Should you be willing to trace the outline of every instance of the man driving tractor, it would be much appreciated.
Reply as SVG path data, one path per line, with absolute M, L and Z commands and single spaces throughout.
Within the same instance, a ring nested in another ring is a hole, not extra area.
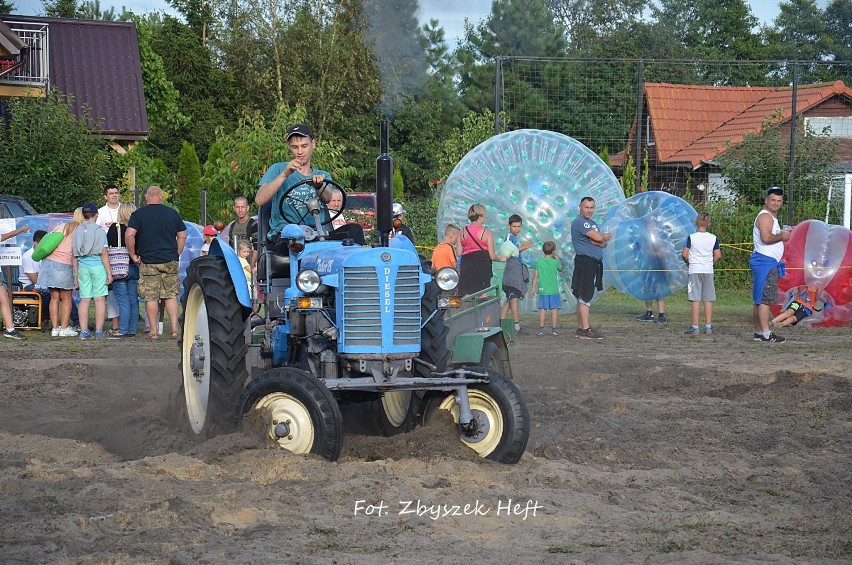
M 332 180 L 330 172 L 313 168 L 311 162 L 316 143 L 312 129 L 307 124 L 299 123 L 289 127 L 287 134 L 288 147 L 294 159 L 288 162 L 277 162 L 270 166 L 260 181 L 255 200 L 259 207 L 271 202 L 270 232 L 266 235 L 271 241 L 276 241 L 283 227 L 289 224 L 299 224 L 314 227 L 315 223 L 307 204 L 308 199 L 319 198 L 325 205 L 332 199 L 332 192 L 325 181 Z M 344 225 L 330 232 L 328 239 L 335 240 L 352 239 L 358 245 L 364 245 L 364 233 L 360 225 L 354 223 Z M 327 209 L 323 211 L 323 225 L 330 225 Z

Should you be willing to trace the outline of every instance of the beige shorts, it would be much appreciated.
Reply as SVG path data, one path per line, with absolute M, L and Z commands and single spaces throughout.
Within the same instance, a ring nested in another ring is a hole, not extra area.
M 171 262 L 159 264 L 140 264 L 140 278 L 138 288 L 139 296 L 145 301 L 151 301 L 161 299 L 166 299 L 177 298 L 179 292 L 180 284 L 178 272 L 179 261 L 171 261 Z

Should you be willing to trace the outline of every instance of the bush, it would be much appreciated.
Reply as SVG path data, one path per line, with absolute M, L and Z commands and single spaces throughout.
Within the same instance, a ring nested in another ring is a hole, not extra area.
M 26 198 L 35 209 L 43 211 L 71 211 L 86 201 L 98 202 L 104 185 L 118 181 L 120 174 L 111 161 L 113 154 L 106 140 L 91 137 L 88 123 L 95 130 L 98 125 L 85 110 L 81 119 L 74 114 L 71 99 L 52 90 L 45 98 L 19 98 L 8 101 L 8 122 L 4 125 L 0 120 L 0 153 L 3 157 L 3 163 L 0 167 L 0 186 L 6 192 Z
M 431 255 L 431 250 L 438 242 L 436 222 L 438 205 L 438 200 L 431 198 L 410 199 L 403 204 L 406 211 L 406 223 L 411 228 L 418 247 L 422 255 Z

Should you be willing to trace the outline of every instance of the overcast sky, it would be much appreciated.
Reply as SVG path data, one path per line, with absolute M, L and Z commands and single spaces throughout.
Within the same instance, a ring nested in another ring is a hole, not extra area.
M 418 0 L 421 7 L 419 17 L 422 24 L 436 18 L 445 31 L 448 45 L 451 49 L 455 47 L 457 39 L 462 36 L 465 18 L 475 25 L 488 16 L 491 6 L 491 0 Z M 117 13 L 122 5 L 139 14 L 159 10 L 174 12 L 164 0 L 127 0 L 114 4 L 107 0 L 101 0 L 102 9 L 115 5 Z M 771 0 L 749 0 L 752 12 L 762 23 L 770 23 L 779 13 L 778 2 Z M 24 15 L 36 15 L 43 11 L 41 0 L 12 0 L 16 13 Z M 819 0 L 817 4 L 824 5 L 825 0 Z

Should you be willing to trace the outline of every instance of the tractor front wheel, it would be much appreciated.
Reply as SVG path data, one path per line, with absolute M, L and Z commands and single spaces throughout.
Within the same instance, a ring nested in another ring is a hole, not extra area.
M 265 435 L 284 449 L 297 454 L 317 454 L 330 461 L 336 461 L 340 455 L 343 442 L 343 418 L 336 400 L 328 389 L 317 379 L 305 371 L 289 367 L 267 370 L 247 385 L 237 405 L 237 417 L 244 418 L 252 411 L 256 411 L 260 417 Z
M 470 385 L 467 390 L 473 421 L 466 427 L 459 425 L 459 409 L 455 399 L 455 394 L 431 396 L 423 413 L 424 424 L 428 422 L 435 410 L 448 410 L 458 426 L 461 441 L 481 456 L 502 463 L 513 464 L 519 461 L 526 447 L 529 436 L 529 416 L 528 409 L 520 392 L 515 385 L 501 374 L 485 367 L 475 366 L 468 369 L 478 372 L 488 373 L 490 383 Z

